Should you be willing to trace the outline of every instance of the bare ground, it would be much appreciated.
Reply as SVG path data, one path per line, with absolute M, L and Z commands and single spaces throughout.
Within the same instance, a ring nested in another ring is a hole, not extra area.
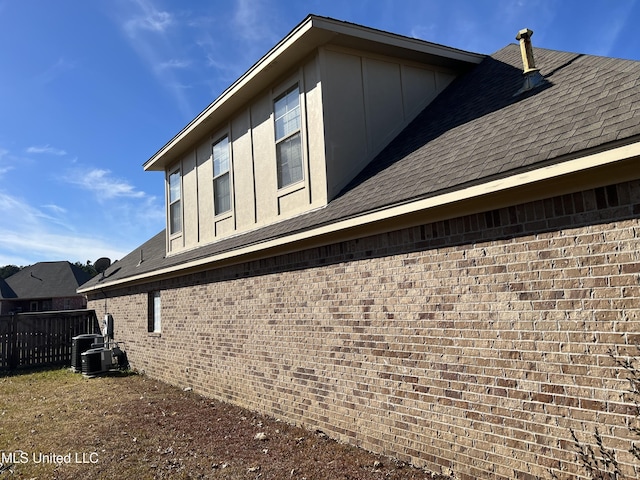
M 151 479 L 352 479 L 446 479 L 451 477 L 435 474 L 331 440 L 320 432 L 313 432 L 221 402 L 205 398 L 139 375 L 120 374 L 88 379 L 63 369 L 0 376 L 0 480 L 17 478 L 34 479 L 114 478 Z

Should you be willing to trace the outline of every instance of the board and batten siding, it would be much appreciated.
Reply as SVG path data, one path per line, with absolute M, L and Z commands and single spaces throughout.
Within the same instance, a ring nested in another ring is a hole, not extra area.
M 220 238 L 256 228 L 326 204 L 324 150 L 319 146 L 323 144 L 322 109 L 317 63 L 317 57 L 313 57 L 268 91 L 259 92 L 249 104 L 231 118 L 223 120 L 213 127 L 210 134 L 167 170 L 167 175 L 180 166 L 182 177 L 183 228 L 179 235 L 170 236 L 168 240 L 168 253 L 174 253 L 213 242 Z M 278 189 L 276 174 L 276 157 L 273 112 L 273 103 L 279 93 L 296 84 L 300 87 L 304 179 L 283 189 Z M 214 215 L 212 145 L 227 135 L 229 140 L 230 154 L 231 210 L 219 215 Z
M 441 68 L 334 47 L 321 50 L 321 64 L 323 68 L 322 85 L 326 147 L 328 190 L 329 199 L 333 198 L 456 77 L 452 72 Z
M 326 205 L 396 135 L 441 91 L 453 80 L 455 74 L 443 69 L 347 49 L 323 47 L 301 65 L 266 91 L 258 92 L 251 102 L 230 118 L 212 125 L 212 132 L 166 171 L 167 175 L 179 167 L 182 175 L 182 197 L 183 227 L 181 233 L 168 237 L 167 248 L 169 254 L 198 247 L 228 236 L 257 228 Z M 280 189 L 277 184 L 273 102 L 280 94 L 295 84 L 299 85 L 302 130 L 304 180 Z M 231 210 L 218 216 L 214 215 L 212 145 L 225 136 L 229 138 L 231 165 Z

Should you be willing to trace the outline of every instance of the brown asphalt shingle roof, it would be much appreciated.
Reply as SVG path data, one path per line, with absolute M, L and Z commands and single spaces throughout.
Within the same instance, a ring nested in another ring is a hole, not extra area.
M 532 91 L 516 95 L 524 83 L 519 46 L 511 44 L 487 58 L 469 72 L 456 80 L 442 93 L 361 172 L 327 207 L 244 234 L 225 239 L 189 252 L 165 258 L 165 231 L 161 232 L 142 246 L 145 262 L 138 267 L 139 255 L 138 249 L 112 266 L 106 273 L 109 280 L 121 279 L 220 253 L 393 205 L 462 188 L 564 160 L 578 152 L 640 135 L 640 62 L 536 48 L 535 53 L 536 63 L 547 83 Z M 95 278 L 87 286 L 99 281 Z

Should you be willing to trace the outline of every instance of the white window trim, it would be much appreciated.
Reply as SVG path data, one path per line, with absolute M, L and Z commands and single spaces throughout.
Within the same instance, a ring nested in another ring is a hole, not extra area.
M 167 230 L 171 238 L 173 238 L 181 236 L 184 228 L 184 221 L 182 197 L 183 197 L 182 184 L 181 166 L 179 165 L 168 170 L 167 177 Z M 171 214 L 171 207 L 175 202 L 180 202 L 179 214 L 180 218 L 180 229 L 175 232 L 171 232 L 171 223 L 172 219 Z M 177 172 L 179 179 L 179 185 L 180 199 L 171 202 L 171 188 L 170 179 L 172 175 L 176 174 Z
M 149 292 L 149 296 L 148 305 L 149 310 L 148 329 L 148 333 L 153 334 L 160 334 L 162 331 L 162 317 L 161 313 L 162 309 L 161 302 L 161 291 L 158 290 L 156 291 Z
M 231 216 L 234 209 L 234 195 L 233 172 L 233 167 L 232 142 L 229 133 L 227 132 L 217 136 L 217 140 L 211 142 L 212 177 L 213 176 L 212 182 L 214 218 L 219 219 L 225 218 Z M 225 175 L 225 174 L 229 176 L 229 209 L 219 213 L 216 213 L 216 203 L 215 180 Z M 213 147 L 225 139 L 226 137 L 228 145 L 227 145 L 229 157 L 229 161 L 228 170 L 223 174 L 215 176 L 215 159 L 213 155 Z
M 274 143 L 274 153 L 275 163 L 276 185 L 279 197 L 284 196 L 292 192 L 306 187 L 308 180 L 308 159 L 306 131 L 307 130 L 306 119 L 306 98 L 302 72 L 300 71 L 297 75 L 280 84 L 280 86 L 272 90 L 272 112 L 273 118 L 272 123 Z M 300 133 L 302 169 L 302 178 L 284 186 L 280 186 L 278 181 L 277 174 L 278 162 L 277 145 L 296 134 Z M 290 90 L 297 86 L 299 95 L 300 123 L 300 129 L 279 139 L 276 139 L 276 129 L 275 106 L 276 101 L 285 95 Z

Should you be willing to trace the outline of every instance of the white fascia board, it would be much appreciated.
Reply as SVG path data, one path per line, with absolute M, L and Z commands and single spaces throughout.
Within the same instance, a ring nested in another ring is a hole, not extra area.
M 144 170 L 154 170 L 154 166 L 178 144 L 182 141 L 207 119 L 212 116 L 227 102 L 247 86 L 260 72 L 265 70 L 270 64 L 274 64 L 277 60 L 279 56 L 308 31 L 312 28 L 312 22 L 308 18 L 264 56 L 237 80 L 231 85 L 215 100 L 198 115 L 143 165 Z
M 206 267 L 215 268 L 215 264 L 237 258 L 240 263 L 243 257 L 271 249 L 290 245 L 317 237 L 326 236 L 350 229 L 364 226 L 414 213 L 424 212 L 463 201 L 532 185 L 544 181 L 556 179 L 563 176 L 587 171 L 594 168 L 611 165 L 640 156 L 640 142 L 605 151 L 528 171 L 511 176 L 435 196 L 382 209 L 307 230 L 257 243 L 208 257 L 123 279 L 105 283 L 77 292 L 85 293 L 118 285 L 139 282 L 159 276 L 173 276 L 184 270 Z M 638 171 L 640 176 L 640 163 Z
M 422 53 L 430 55 L 473 64 L 479 64 L 488 55 L 466 51 L 416 38 L 409 37 L 355 24 L 337 21 L 329 18 L 317 17 L 313 17 L 313 26 L 331 31 L 337 34 L 342 34 L 346 36 L 360 39 L 374 43 L 391 46 Z

